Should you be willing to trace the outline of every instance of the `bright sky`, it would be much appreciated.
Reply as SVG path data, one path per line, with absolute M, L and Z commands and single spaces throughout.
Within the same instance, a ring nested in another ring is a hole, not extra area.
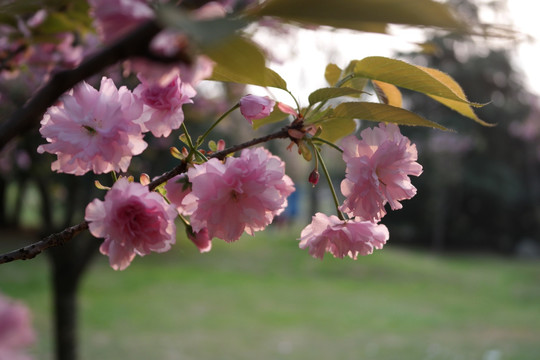
M 277 71 L 288 82 L 289 88 L 294 94 L 300 96 L 300 102 L 305 106 L 308 94 L 319 87 L 325 86 L 324 77 L 324 68 L 329 61 L 344 67 L 350 60 L 363 58 L 369 56 L 391 56 L 397 50 L 404 51 L 417 49 L 413 42 L 422 42 L 422 33 L 417 30 L 410 30 L 397 36 L 360 33 L 349 31 L 316 31 L 300 30 L 297 34 L 279 37 L 280 41 L 269 40 L 266 33 L 259 34 L 258 39 L 261 43 L 266 45 L 277 58 L 278 62 L 271 64 L 271 68 Z M 536 37 L 536 41 L 521 42 L 514 52 L 515 65 L 519 66 L 527 78 L 525 83 L 531 90 L 540 95 L 540 67 L 539 63 L 540 47 L 540 27 L 538 23 L 538 11 L 531 11 L 531 1 L 523 0 L 506 0 L 510 18 L 514 23 L 515 29 L 526 34 Z M 277 90 L 272 92 L 278 99 L 292 104 L 286 95 Z M 504 13 L 499 19 L 489 18 L 485 21 L 507 21 Z M 504 40 L 502 45 L 513 46 L 517 42 Z M 264 95 L 264 91 L 253 89 L 253 93 Z M 284 60 L 280 65 L 279 60 Z M 291 57 L 296 60 L 290 61 Z
M 538 13 L 537 9 L 532 10 L 533 2 L 526 0 L 508 0 L 508 5 L 511 17 L 514 21 L 516 29 L 535 38 L 529 42 L 524 42 L 519 45 L 516 54 L 516 63 L 520 65 L 524 71 L 527 77 L 529 87 L 540 96 L 540 68 L 539 64 L 540 50 L 540 28 Z

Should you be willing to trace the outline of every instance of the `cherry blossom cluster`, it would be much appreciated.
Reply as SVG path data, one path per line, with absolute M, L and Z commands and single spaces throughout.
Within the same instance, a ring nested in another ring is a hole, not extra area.
M 210 251 L 214 237 L 229 242 L 237 241 L 244 233 L 251 235 L 266 228 L 287 208 L 287 197 L 296 189 L 291 178 L 285 174 L 285 162 L 262 147 L 241 147 L 241 153 L 235 157 L 207 157 L 198 149 L 205 137 L 224 117 L 237 108 L 250 124 L 271 114 L 275 108 L 293 119 L 286 134 L 292 141 L 289 150 L 296 144 L 306 160 L 311 157 L 310 144 L 319 160 L 318 144 L 311 142 L 318 130 L 314 124 L 304 125 L 302 111 L 263 96 L 245 95 L 200 138 L 193 144 L 185 127 L 183 106 L 192 103 L 198 83 L 212 74 L 213 63 L 205 56 L 199 56 L 189 65 L 175 63 L 159 64 L 145 58 L 130 59 L 124 65 L 128 71 L 136 74 L 140 82 L 132 91 L 125 86 L 117 87 L 112 79 L 103 76 L 99 90 L 82 81 L 62 97 L 59 102 L 48 109 L 41 122 L 40 133 L 48 142 L 37 147 L 38 152 L 57 155 L 51 170 L 75 175 L 113 173 L 115 180 L 118 173 L 127 173 L 133 157 L 141 154 L 148 146 L 145 136 L 166 137 L 182 126 L 189 148 L 179 157 L 185 166 L 183 173 L 167 181 L 163 187 L 154 191 L 148 187 L 149 180 L 138 183 L 122 175 L 109 189 L 103 200 L 95 199 L 86 208 L 85 217 L 91 234 L 104 240 L 100 249 L 115 270 L 124 270 L 137 255 L 168 251 L 176 240 L 176 220 L 183 223 L 187 236 L 201 252 Z M 381 249 L 389 237 L 388 229 L 378 222 L 385 216 L 387 203 L 394 210 L 401 208 L 401 201 L 412 197 L 417 193 L 408 176 L 419 176 L 423 169 L 417 162 L 417 148 L 403 135 L 396 124 L 382 124 L 362 131 L 359 139 L 351 134 L 340 143 L 347 172 L 340 188 L 345 200 L 340 206 L 334 195 L 338 216 L 317 213 L 300 235 L 300 248 L 307 248 L 312 256 L 322 259 L 326 252 L 340 258 L 371 254 L 374 249 Z M 101 40 L 106 43 L 113 42 L 155 16 L 149 2 L 144 0 L 90 0 L 91 12 Z M 157 35 L 151 45 L 152 52 L 164 56 L 172 56 L 185 48 L 187 40 L 182 33 L 167 29 Z M 222 17 L 234 7 L 235 1 L 208 2 L 192 15 L 199 19 Z M 316 168 L 309 177 L 309 182 L 316 186 L 320 175 Z M 224 142 L 219 142 L 217 150 L 224 150 Z
M 389 237 L 388 229 L 382 224 L 377 224 L 386 213 L 385 206 L 387 202 L 394 211 L 403 207 L 399 201 L 412 198 L 416 193 L 416 189 L 411 183 L 409 175 L 420 176 L 423 167 L 416 162 L 417 158 L 416 146 L 407 138 L 401 134 L 397 125 L 381 123 L 378 127 L 362 130 L 360 140 L 353 135 L 348 136 L 341 141 L 343 156 L 346 166 L 346 177 L 341 183 L 341 189 L 346 201 L 338 208 L 349 216 L 349 220 L 319 213 L 313 216 L 312 223 L 301 232 L 300 248 L 309 248 L 310 255 L 322 259 L 326 251 L 341 259 L 346 256 L 356 259 L 358 255 L 367 255 L 372 253 L 374 249 L 381 249 Z

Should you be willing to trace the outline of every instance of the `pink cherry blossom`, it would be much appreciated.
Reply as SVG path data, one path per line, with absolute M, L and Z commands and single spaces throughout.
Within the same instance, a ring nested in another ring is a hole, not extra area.
M 145 21 L 154 18 L 154 13 L 146 0 L 89 0 L 91 7 L 91 13 L 95 20 L 97 28 L 101 38 L 105 42 L 110 42 L 118 39 L 132 30 Z
M 95 198 L 86 208 L 85 220 L 89 222 L 89 229 L 92 235 L 106 239 L 100 248 L 101 254 L 108 255 L 111 267 L 116 270 L 124 270 L 131 262 L 136 255 L 144 256 L 153 251 L 159 253 L 168 251 L 175 242 L 176 227 L 174 221 L 177 215 L 175 209 L 165 201 L 161 195 L 155 192 L 149 192 L 148 187 L 135 183 L 131 183 L 125 178 L 120 178 L 107 193 L 104 201 Z
M 51 168 L 56 171 L 78 175 L 82 175 L 89 171 L 99 174 L 114 171 L 127 171 L 132 157 L 141 153 L 147 146 L 143 139 L 140 126 L 133 121 L 141 115 L 142 105 L 126 87 L 116 88 L 112 80 L 104 77 L 101 82 L 101 87 L 99 91 L 84 82 L 79 84 L 67 94 L 62 97 L 61 105 L 50 107 L 41 122 L 40 134 L 50 143 L 38 146 L 38 153 L 48 152 L 57 155 L 57 160 L 53 162 Z
M 291 179 L 284 172 L 284 162 L 263 148 L 244 149 L 239 158 L 227 158 L 225 163 L 214 158 L 205 163 L 193 167 L 188 170 L 188 177 L 192 185 L 192 192 L 185 197 L 182 203 L 186 210 L 192 211 L 191 222 L 194 231 L 198 232 L 207 227 L 210 238 L 216 237 L 229 242 L 239 239 L 244 231 L 251 235 L 256 231 L 262 230 L 273 221 L 274 216 L 281 214 L 287 205 L 287 196 L 295 190 Z
M 399 209 L 403 206 L 398 201 L 412 198 L 416 193 L 416 188 L 412 185 L 408 175 L 419 176 L 422 172 L 422 166 L 416 162 L 417 158 L 416 146 L 410 143 L 409 139 L 401 134 L 397 125 L 393 124 L 386 125 L 381 123 L 377 128 L 362 130 L 362 141 L 351 135 L 345 138 L 341 144 L 344 151 L 343 158 L 346 163 L 346 177 L 341 184 L 341 190 L 346 198 L 341 210 L 353 216 L 357 216 L 364 220 L 379 221 L 386 213 L 384 206 L 388 202 L 393 210 Z
M 240 105 L 240 111 L 245 118 L 252 124 L 254 119 L 260 119 L 268 116 L 272 111 L 275 105 L 275 101 L 267 97 L 263 97 L 249 94 L 241 98 L 239 103 Z
M 0 294 L 0 360 L 27 360 L 32 359 L 24 353 L 24 349 L 31 345 L 35 340 L 35 334 L 31 324 L 31 317 L 29 309 L 21 303 L 13 301 Z
M 212 247 L 212 240 L 208 234 L 208 230 L 205 228 L 195 233 L 191 227 L 189 227 L 186 229 L 188 237 L 198 248 L 200 253 L 204 253 L 210 251 Z
M 183 174 L 175 176 L 166 183 L 165 187 L 167 198 L 170 202 L 176 209 L 179 214 L 184 215 L 190 215 L 190 213 L 186 210 L 182 204 L 183 199 L 191 192 L 191 186 L 187 178 L 187 174 Z
M 154 136 L 159 137 L 163 136 L 166 137 L 170 135 L 171 131 L 179 128 L 184 120 L 184 114 L 181 106 L 187 103 L 192 103 L 191 98 L 196 95 L 196 91 L 188 83 L 182 83 L 179 76 L 176 76 L 168 85 L 164 86 L 148 83 L 143 79 L 140 85 L 133 92 L 143 103 L 143 113 L 138 121 L 141 125 L 143 132 L 151 131 Z
M 368 221 L 355 220 L 342 221 L 336 216 L 330 216 L 320 213 L 316 213 L 312 218 L 312 223 L 302 230 L 301 234 L 299 247 L 303 249 L 308 248 L 311 255 L 316 258 L 323 259 L 325 252 L 329 252 L 335 257 L 342 258 L 346 256 L 356 259 L 358 255 L 368 255 L 372 253 L 374 249 L 381 249 L 390 236 L 386 226 Z

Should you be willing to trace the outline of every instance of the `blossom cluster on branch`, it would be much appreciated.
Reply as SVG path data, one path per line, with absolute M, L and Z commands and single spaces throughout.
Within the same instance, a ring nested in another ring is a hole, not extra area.
M 45 141 L 36 151 L 56 155 L 51 170 L 74 175 L 111 173 L 115 182 L 109 187 L 101 185 L 107 192 L 103 200 L 95 199 L 86 207 L 85 221 L 68 234 L 68 228 L 58 236 L 68 238 L 87 228 L 94 236 L 105 239 L 99 250 L 108 257 L 115 270 L 124 270 L 137 255 L 168 251 L 177 239 L 177 224 L 182 223 L 187 236 L 201 252 L 210 251 L 214 238 L 230 242 L 238 240 L 241 236 L 263 230 L 284 211 L 295 186 L 285 171 L 285 162 L 259 145 L 277 138 L 290 140 L 289 150 L 295 148 L 306 161 L 315 161 L 315 168 L 306 178 L 315 187 L 322 172 L 330 185 L 337 216 L 317 213 L 300 235 L 300 246 L 317 258 L 323 258 L 326 252 L 340 258 L 369 254 L 383 246 L 389 238 L 388 229 L 380 223 L 388 207 L 395 211 L 417 193 L 409 177 L 422 174 L 415 145 L 401 133 L 398 124 L 446 128 L 401 108 L 401 95 L 396 85 L 424 93 L 478 122 L 469 102 L 457 84 L 445 74 L 392 59 L 374 57 L 353 61 L 343 69 L 329 63 L 324 76 L 330 86 L 315 90 L 309 97 L 309 106 L 303 108 L 278 74 L 264 66 L 264 52 L 246 36 L 245 25 L 255 21 L 271 23 L 264 17 L 274 6 L 289 6 L 269 0 L 265 2 L 232 0 L 194 2 L 197 6 L 175 2 L 140 0 L 88 0 L 95 35 L 79 36 L 75 42 L 66 31 L 58 41 L 36 40 L 46 27 L 48 14 L 44 9 L 26 19 L 18 18 L 18 28 L 6 27 L 0 29 L 1 77 L 15 76 L 17 66 L 31 61 L 35 42 L 49 50 L 43 54 L 66 55 L 63 62 L 48 59 L 45 80 L 51 77 L 64 85 L 67 74 L 55 78 L 55 63 L 84 68 L 80 81 L 98 73 L 104 67 L 87 69 L 84 56 L 88 50 L 78 43 L 92 43 L 91 50 L 98 51 L 102 45 L 103 66 L 122 60 L 123 75 L 139 81 L 132 89 L 114 84 L 120 81 L 118 76 L 103 76 L 98 90 L 83 80 L 79 82 L 59 98 L 51 100 L 38 129 Z M 241 97 L 197 139 L 191 138 L 183 108 L 199 95 L 197 86 L 204 79 L 236 82 L 286 90 L 296 105 L 291 106 L 271 98 L 249 94 Z M 137 183 L 129 174 L 132 158 L 141 154 L 149 147 L 148 136 L 168 137 L 180 128 L 182 149 L 171 148 L 171 154 L 180 161 L 177 167 L 151 181 L 149 176 L 142 176 Z M 223 141 L 214 142 L 211 151 L 200 149 L 216 126 L 237 108 L 253 128 L 281 121 L 286 124 L 279 131 L 226 148 Z M 321 153 L 324 146 L 340 151 L 347 168 L 340 189 L 345 200 L 340 204 Z M 126 52 L 125 46 L 137 41 L 132 37 L 138 30 L 151 33 L 137 52 Z M 368 82 L 377 91 L 381 104 L 358 100 Z M 27 258 L 52 245 L 47 240 L 28 253 L 26 248 L 8 259 Z M 378 126 L 365 129 L 356 137 L 357 120 L 374 121 Z M 19 43 L 10 43 L 1 31 L 11 36 L 17 32 L 25 34 Z M 421 80 L 412 84 L 408 80 L 412 73 Z

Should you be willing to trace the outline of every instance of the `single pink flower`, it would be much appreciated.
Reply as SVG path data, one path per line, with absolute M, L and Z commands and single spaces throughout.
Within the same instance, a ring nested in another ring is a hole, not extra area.
M 0 360 L 24 360 L 31 359 L 23 351 L 35 341 L 35 334 L 31 324 L 31 315 L 29 310 L 26 306 L 19 302 L 12 301 L 0 294 Z
M 137 122 L 141 124 L 143 132 L 150 131 L 156 137 L 166 137 L 170 135 L 171 131 L 179 128 L 183 122 L 184 118 L 182 107 L 185 104 L 194 102 L 190 99 L 196 95 L 196 91 L 188 83 L 182 83 L 179 76 L 176 76 L 168 85 L 164 86 L 148 83 L 142 79 L 142 83 L 136 87 L 133 93 L 143 102 L 143 112 L 140 119 Z
M 346 163 L 346 177 L 341 184 L 341 190 L 346 199 L 340 209 L 353 216 L 357 216 L 364 220 L 379 221 L 386 213 L 384 206 L 388 202 L 393 210 L 399 209 L 403 206 L 398 201 L 412 198 L 416 193 L 416 189 L 412 184 L 408 175 L 419 176 L 422 172 L 422 166 L 416 162 L 417 158 L 416 146 L 410 143 L 409 139 L 401 134 L 397 125 L 393 124 L 386 125 L 381 123 L 377 128 L 363 130 L 361 134 L 363 140 L 359 140 L 354 136 L 349 136 L 343 139 L 341 144 L 344 151 L 343 158 Z
M 82 175 L 89 171 L 99 174 L 114 171 L 127 171 L 132 157 L 141 153 L 147 146 L 143 139 L 140 126 L 133 122 L 142 114 L 142 105 L 125 86 L 118 90 L 112 80 L 103 77 L 99 92 L 84 82 L 80 83 L 67 94 L 63 96 L 61 105 L 50 107 L 41 122 L 40 134 L 50 143 L 41 145 L 37 149 L 39 153 L 48 152 L 57 155 L 57 159 L 51 166 L 52 170 L 77 175 Z
M 283 161 L 263 148 L 244 149 L 239 158 L 227 158 L 225 164 L 214 158 L 205 163 L 193 167 L 188 170 L 188 177 L 192 185 L 192 192 L 185 197 L 182 204 L 186 210 L 193 212 L 190 219 L 194 231 L 198 232 L 207 227 L 210 238 L 216 237 L 229 242 L 239 239 L 244 231 L 251 235 L 256 231 L 262 230 L 273 221 L 274 216 L 281 214 L 287 206 L 287 196 L 295 190 L 291 179 L 285 174 Z
M 91 7 L 91 14 L 94 18 L 98 32 L 103 41 L 108 43 L 118 39 L 132 30 L 145 21 L 154 18 L 154 13 L 147 0 L 89 0 Z
M 263 97 L 249 94 L 241 98 L 239 102 L 240 106 L 240 111 L 245 118 L 252 124 L 254 119 L 260 119 L 268 116 L 273 110 L 275 103 L 275 101 L 267 97 Z
M 329 252 L 335 257 L 341 258 L 348 256 L 356 260 L 358 255 L 368 255 L 372 253 L 374 249 L 381 249 L 388 239 L 389 235 L 388 229 L 384 225 L 375 223 L 368 221 L 354 220 L 342 221 L 336 216 L 330 216 L 320 213 L 316 213 L 312 218 L 312 223 L 303 229 L 301 234 L 299 247 L 303 249 L 308 248 L 311 255 L 316 258 L 323 259 L 325 252 Z
M 188 237 L 196 246 L 199 250 L 200 253 L 204 253 L 210 251 L 212 247 L 212 240 L 209 236 L 206 227 L 198 232 L 194 232 L 192 228 L 188 227 L 186 230 Z
M 104 201 L 95 198 L 86 208 L 85 220 L 89 222 L 89 231 L 96 237 L 100 237 L 106 239 L 100 248 L 101 254 L 108 255 L 111 267 L 116 270 L 124 270 L 131 262 L 136 255 L 144 256 L 153 251 L 159 253 L 168 251 L 175 242 L 176 227 L 174 221 L 177 215 L 175 209 L 165 201 L 161 195 L 155 192 L 150 192 L 147 187 L 137 183 L 131 183 L 125 178 L 120 178 L 107 193 Z
M 190 215 L 190 213 L 186 210 L 182 204 L 183 199 L 191 192 L 191 185 L 189 182 L 186 174 L 182 174 L 176 176 L 169 180 L 167 182 L 165 186 L 166 194 L 167 198 L 170 202 L 176 209 L 179 214 L 184 215 Z

